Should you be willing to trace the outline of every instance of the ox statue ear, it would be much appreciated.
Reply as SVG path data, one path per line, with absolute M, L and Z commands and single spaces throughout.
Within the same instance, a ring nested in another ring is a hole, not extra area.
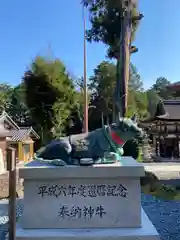
M 131 120 L 135 123 L 137 123 L 137 117 L 135 113 L 131 118 Z

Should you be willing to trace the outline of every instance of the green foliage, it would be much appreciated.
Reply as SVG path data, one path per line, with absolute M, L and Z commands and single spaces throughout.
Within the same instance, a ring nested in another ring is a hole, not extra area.
M 154 173 L 150 172 L 147 172 L 146 170 L 145 175 L 145 176 L 140 178 L 140 180 L 141 186 L 152 185 L 154 185 L 158 180 L 158 179 Z
M 161 77 L 157 78 L 155 85 L 154 83 L 151 89 L 155 91 L 162 99 L 167 99 L 171 98 L 169 90 L 166 87 L 170 84 L 170 80 L 169 82 L 165 77 Z
M 25 87 L 23 83 L 21 83 L 13 89 L 10 102 L 9 101 L 9 106 L 5 109 L 12 118 L 19 126 L 24 126 L 22 127 L 28 126 L 33 124 L 28 107 L 27 108 L 25 97 Z
M 91 97 L 91 104 L 97 107 L 91 110 L 94 114 L 90 115 L 91 121 L 97 121 L 97 116 L 100 120 L 102 111 L 106 120 L 112 121 L 113 103 L 115 86 L 116 78 L 116 67 L 114 63 L 106 61 L 102 61 L 94 70 L 94 75 L 90 78 L 90 82 L 89 87 L 93 93 Z M 143 87 L 143 84 L 139 74 L 138 73 L 136 68 L 131 62 L 130 73 L 129 87 L 128 100 L 128 107 L 126 115 L 131 116 L 136 112 L 140 118 L 146 116 L 147 110 L 147 97 L 146 92 L 142 91 Z M 100 124 L 98 127 L 102 126 Z
M 164 106 L 164 105 L 161 99 L 155 90 L 151 89 L 147 91 L 146 90 L 147 98 L 147 111 L 148 121 L 150 121 L 154 120 L 157 116 L 161 116 L 166 114 L 166 112 Z
M 13 91 L 13 88 L 9 85 L 5 83 L 1 83 L 3 84 L 0 84 L 0 110 L 2 111 L 4 110 L 9 106 L 11 99 Z
M 136 66 L 131 63 L 130 64 L 130 74 L 129 89 L 131 90 L 138 91 L 142 92 L 143 90 L 143 83 L 139 73 L 138 72 Z
M 112 58 L 117 56 L 117 53 L 119 56 L 120 40 L 120 36 L 122 31 L 121 24 L 121 17 L 123 14 L 124 9 L 122 7 L 122 0 L 110 0 L 112 1 L 104 0 L 83 0 L 82 3 L 88 8 L 90 15 L 91 28 L 87 32 L 87 40 L 91 42 L 91 41 L 102 42 L 106 45 L 108 46 L 108 55 L 111 59 Z M 134 38 L 134 35 L 137 28 L 138 23 L 135 21 L 133 21 L 132 26 L 132 37 L 131 42 Z M 134 4 L 132 10 L 132 16 L 136 16 L 139 14 L 137 10 L 137 4 Z
M 145 194 L 149 194 L 161 199 L 168 200 L 180 200 L 180 191 L 175 187 L 168 185 L 162 184 L 161 181 L 159 181 L 155 174 L 151 172 L 145 172 L 145 176 L 140 178 L 140 179 L 142 190 Z
M 165 100 L 172 99 L 179 99 L 180 97 L 180 92 L 178 88 L 176 89 L 172 89 L 172 90 L 166 87 L 172 83 L 166 78 L 164 77 L 159 77 L 158 79 L 157 77 L 156 83 L 152 85 L 151 90 L 154 90 L 159 97 Z
M 130 74 L 129 85 L 128 102 L 128 106 L 126 114 L 126 116 L 130 117 L 131 116 L 136 112 L 140 118 L 144 117 L 145 114 L 146 116 L 147 108 L 147 99 L 146 92 L 143 91 L 143 83 L 139 74 L 136 67 L 131 63 L 130 66 Z
M 37 124 L 41 126 L 41 131 L 43 131 L 43 135 L 44 141 L 47 141 L 53 137 L 55 138 L 60 136 L 65 130 L 65 123 L 69 116 L 74 103 L 74 87 L 72 81 L 66 72 L 66 69 L 62 62 L 58 59 L 52 60 L 51 61 L 42 57 L 37 57 L 31 65 L 30 69 L 25 73 L 23 78 L 26 90 L 26 101 L 32 117 L 36 120 Z
M 127 109 L 126 116 L 130 117 L 131 116 L 135 113 L 137 113 L 138 117 L 141 119 L 143 119 L 147 114 L 147 108 L 148 104 L 147 97 L 147 93 L 144 91 L 137 90 L 135 91 L 134 89 L 130 89 L 128 95 L 128 105 Z M 130 82 L 131 84 L 131 79 Z
M 82 77 L 80 78 L 78 78 L 76 82 L 76 87 L 75 100 L 76 98 L 75 105 L 75 109 L 74 109 L 76 112 L 80 121 L 83 121 L 84 107 L 84 78 Z M 90 100 L 89 96 L 89 92 L 87 93 L 88 95 L 88 105 L 90 108 L 90 104 L 89 100 Z
M 100 107 L 101 112 L 103 112 L 105 116 L 112 114 L 112 104 L 114 91 L 116 74 L 116 68 L 114 64 L 106 61 L 102 61 L 94 70 L 94 73 L 92 77 L 90 79 L 90 83 L 89 88 L 92 90 L 93 94 L 93 98 L 95 98 L 99 99 L 100 103 L 101 103 L 99 107 L 98 105 L 98 109 Z

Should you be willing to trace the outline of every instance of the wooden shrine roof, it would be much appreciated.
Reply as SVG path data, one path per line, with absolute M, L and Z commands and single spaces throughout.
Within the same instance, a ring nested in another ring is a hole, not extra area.
M 39 139 L 39 135 L 36 133 L 32 127 L 28 127 L 26 128 L 22 128 L 18 130 L 11 130 L 12 135 L 11 140 L 14 141 L 22 141 L 27 139 L 27 137 L 31 137 L 32 135 L 35 139 Z
M 23 128 L 18 126 L 8 114 L 4 110 L 0 116 L 0 137 L 10 137 L 12 141 L 22 141 L 28 138 L 29 137 L 33 137 L 33 139 L 37 139 L 41 138 L 39 136 L 32 127 L 27 127 Z M 10 129 L 6 129 L 4 126 L 4 121 L 6 121 L 11 128 Z
M 170 121 L 180 121 L 180 100 L 163 100 L 164 107 L 167 114 L 164 116 L 158 117 L 157 116 L 155 120 Z
M 152 124 L 160 121 L 169 122 L 180 122 L 180 100 L 164 100 L 162 101 L 163 105 L 163 112 L 161 113 L 162 115 L 149 118 L 144 120 L 140 120 L 139 125 L 142 127 L 146 127 L 150 124 Z

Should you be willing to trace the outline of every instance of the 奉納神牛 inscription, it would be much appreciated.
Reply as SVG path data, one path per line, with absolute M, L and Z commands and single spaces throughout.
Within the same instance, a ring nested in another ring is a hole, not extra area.
M 45 185 L 41 185 L 37 186 L 38 190 L 38 195 L 39 195 L 43 198 L 47 196 L 53 196 L 57 198 L 60 197 L 65 196 L 70 196 L 72 197 L 77 196 L 86 198 L 87 197 L 92 197 L 111 196 L 117 197 L 120 196 L 126 198 L 128 193 L 128 190 L 121 184 L 111 184 L 91 185 L 78 185 L 80 186 L 74 185 L 60 185 L 56 184 L 52 185 L 48 184 L 43 184 Z
M 74 205 L 71 207 L 67 205 L 60 205 L 60 209 L 59 210 L 58 215 L 60 218 L 61 219 L 90 219 L 96 216 L 100 217 L 98 218 L 103 218 L 104 215 L 106 215 L 106 212 L 103 206 L 101 205 L 97 205 L 99 206 L 94 207 L 87 205 L 82 206 Z

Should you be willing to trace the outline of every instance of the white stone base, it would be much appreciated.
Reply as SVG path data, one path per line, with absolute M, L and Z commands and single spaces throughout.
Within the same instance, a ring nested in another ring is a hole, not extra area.
M 48 166 L 35 161 L 30 162 L 27 166 L 19 171 L 19 176 L 24 178 L 24 212 L 21 221 L 21 227 L 25 229 L 70 229 L 119 228 L 132 228 L 141 226 L 141 200 L 140 177 L 144 175 L 144 169 L 143 165 L 137 162 L 131 157 L 124 157 L 122 163 L 118 162 L 113 164 L 96 164 L 92 166 L 68 166 L 62 167 L 52 166 Z
M 52 239 L 59 240 L 81 240 L 79 239 L 86 240 L 140 240 L 159 240 L 159 235 L 144 211 L 142 209 L 142 227 L 140 228 L 130 228 L 108 229 L 31 229 L 25 230 L 17 226 L 16 235 L 16 240 L 54 240 Z

